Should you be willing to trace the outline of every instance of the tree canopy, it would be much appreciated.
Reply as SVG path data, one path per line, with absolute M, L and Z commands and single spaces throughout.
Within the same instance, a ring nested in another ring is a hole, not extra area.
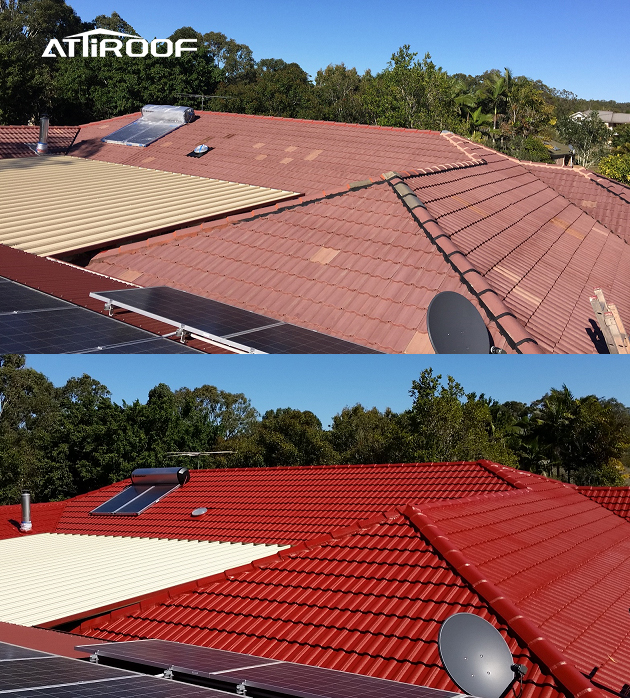
M 211 385 L 174 390 L 162 382 L 150 390 L 145 402 L 115 404 L 107 387 L 86 374 L 72 378 L 57 388 L 42 374 L 28 367 L 22 355 L 0 356 L 0 503 L 16 503 L 23 488 L 31 491 L 35 501 L 53 501 L 77 495 L 128 477 L 134 468 L 173 465 L 210 468 L 447 461 L 486 459 L 578 484 L 593 485 L 624 485 L 630 460 L 630 410 L 618 401 L 594 396 L 574 397 L 566 386 L 554 388 L 530 405 L 514 402 L 499 403 L 483 395 L 470 394 L 450 375 L 444 379 L 427 368 L 410 386 L 411 407 L 400 413 L 357 405 L 344 407 L 325 429 L 314 412 L 287 407 L 269 410 L 261 416 L 244 394 L 227 392 Z M 229 452 L 188 459 L 166 455 L 175 452 L 206 452 L 223 451 Z

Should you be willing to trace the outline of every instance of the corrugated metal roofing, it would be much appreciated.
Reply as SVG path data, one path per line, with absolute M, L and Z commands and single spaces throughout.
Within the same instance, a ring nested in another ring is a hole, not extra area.
M 39 255 L 55 255 L 106 245 L 112 241 L 165 230 L 295 197 L 296 193 L 199 177 L 177 175 L 173 173 L 63 156 L 3 160 L 0 164 L 0 185 L 3 195 L 0 205 L 0 242 Z
M 93 609 L 116 606 L 128 599 L 220 572 L 276 552 L 279 547 L 224 542 L 163 540 L 155 538 L 131 538 L 44 533 L 0 541 L 0 588 L 0 621 L 27 625 L 37 625 L 84 615 Z
M 282 544 L 299 542 L 359 519 L 366 518 L 395 506 L 441 499 L 459 498 L 476 494 L 512 490 L 511 479 L 515 471 L 476 463 L 455 463 L 401 464 L 193 470 L 188 484 L 154 505 L 139 517 L 107 517 L 89 516 L 89 512 L 122 489 L 128 482 L 121 482 L 68 501 L 55 531 L 62 533 L 139 536 L 170 538 L 239 541 Z M 192 520 L 189 513 L 199 506 L 208 507 L 208 515 Z
M 447 564 L 405 515 L 391 513 L 290 549 L 249 569 L 230 572 L 209 584 L 152 606 L 144 604 L 84 623 L 78 631 L 96 639 L 121 641 L 139 638 L 155 638 L 236 651 L 458 692 L 439 659 L 437 641 L 440 623 L 456 612 L 470 612 L 481 616 L 501 630 L 516 661 L 528 667 L 522 697 L 558 698 L 564 694 L 557 680 L 541 664 L 532 652 L 510 632 L 489 605 Z

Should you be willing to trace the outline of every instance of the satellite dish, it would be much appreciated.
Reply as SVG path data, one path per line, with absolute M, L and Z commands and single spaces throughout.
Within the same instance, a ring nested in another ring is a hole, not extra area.
M 463 296 L 455 292 L 446 291 L 436 295 L 429 305 L 427 312 L 427 325 L 429 337 L 434 350 L 439 354 L 489 354 L 491 345 L 488 331 L 480 314 L 473 304 Z
M 447 672 L 456 685 L 465 693 L 482 698 L 503 698 L 516 679 L 520 679 L 525 672 L 525 667 L 513 664 L 513 658 L 505 641 L 496 628 L 479 616 L 468 613 L 459 613 L 451 616 L 441 624 L 438 640 L 438 646 L 441 660 Z

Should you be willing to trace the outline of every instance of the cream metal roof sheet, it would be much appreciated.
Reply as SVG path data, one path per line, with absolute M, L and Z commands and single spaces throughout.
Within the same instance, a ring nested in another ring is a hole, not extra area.
M 225 571 L 280 551 L 280 546 L 222 542 L 133 538 L 44 533 L 0 541 L 0 621 L 26 625 L 37 625 L 80 614 L 141 595 Z
M 40 255 L 52 255 L 92 248 L 130 236 L 177 227 L 193 222 L 294 197 L 297 193 L 212 179 L 66 156 L 43 156 L 43 157 L 0 160 L 0 243 Z

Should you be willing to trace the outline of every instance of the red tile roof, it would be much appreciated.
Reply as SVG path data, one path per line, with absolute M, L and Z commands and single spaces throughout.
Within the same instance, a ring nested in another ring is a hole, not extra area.
M 578 492 L 588 497 L 602 506 L 623 518 L 630 520 L 630 487 L 591 487 L 583 486 L 577 488 Z
M 105 314 L 104 303 L 90 297 L 90 292 L 131 288 L 135 285 L 66 263 L 57 260 L 28 253 L 9 246 L 0 244 L 0 276 L 22 284 L 96 312 Z M 172 332 L 172 326 L 122 310 L 117 310 L 114 315 L 115 319 L 159 335 L 163 335 Z M 201 341 L 193 340 L 188 342 L 188 346 L 210 353 L 232 353 L 226 350 Z
M 595 680 L 618 692 L 628 680 L 628 658 L 630 654 L 630 626 L 628 619 L 630 596 L 630 524 L 582 494 L 572 486 L 550 482 L 511 493 L 501 493 L 458 501 L 457 507 L 445 502 L 421 507 L 435 534 L 444 536 L 445 543 L 460 551 L 460 560 L 478 567 L 480 579 L 487 578 L 563 653 L 586 675 L 599 666 Z
M 36 144 L 39 139 L 39 126 L 0 126 L 0 159 L 11 158 L 37 156 L 36 152 L 26 144 Z M 50 126 L 49 131 L 49 154 L 64 154 L 70 148 L 79 132 L 79 127 Z
M 149 637 L 211 647 L 318 666 L 453 691 L 458 691 L 443 668 L 436 645 L 440 624 L 455 612 L 472 612 L 501 629 L 516 660 L 529 668 L 523 697 L 543 695 L 551 697 L 564 695 L 557 681 L 540 664 L 523 642 L 519 642 L 483 599 L 458 575 L 419 533 L 411 518 L 397 512 L 391 512 L 258 561 L 252 566 L 225 573 L 209 583 L 155 605 L 145 604 L 84 623 L 79 631 L 93 638 L 118 641 Z
M 220 179 L 317 195 L 337 190 L 354 181 L 378 178 L 382 172 L 456 162 L 462 159 L 462 151 L 438 133 L 405 129 L 211 112 L 197 112 L 198 118 L 145 148 L 107 144 L 101 142 L 101 138 L 137 118 L 138 114 L 83 126 L 70 155 Z M 201 158 L 186 157 L 196 146 L 204 143 L 213 149 Z
M 466 497 L 472 494 L 512 490 L 513 469 L 496 470 L 481 463 L 454 463 L 361 465 L 193 470 L 188 484 L 154 505 L 138 517 L 88 516 L 89 512 L 130 483 L 124 481 L 68 501 L 56 529 L 57 533 L 139 536 L 201 540 L 223 540 L 237 542 L 292 544 L 386 510 L 394 506 L 433 500 Z M 190 512 L 201 506 L 208 508 L 206 516 L 193 519 Z
M 5 539 L 41 533 L 51 533 L 55 531 L 61 514 L 66 504 L 65 500 L 64 502 L 38 503 L 31 504 L 31 520 L 34 521 L 32 531 L 23 533 L 19 530 L 21 519 L 21 505 L 8 505 L 0 506 L 0 539 Z
M 599 333 L 589 301 L 595 288 L 602 288 L 607 299 L 618 306 L 621 317 L 630 318 L 630 247 L 624 240 L 551 188 L 520 163 L 495 153 L 486 153 L 487 163 L 478 167 L 422 175 L 406 180 L 437 222 L 436 231 L 449 236 L 455 264 L 475 269 L 509 309 L 524 329 L 547 351 L 557 353 L 594 353 L 598 346 L 595 336 Z M 624 228 L 630 233 L 630 219 Z
M 572 169 L 528 163 L 524 163 L 526 167 L 538 178 L 546 183 L 564 197 L 583 210 L 627 242 L 630 243 L 630 213 L 628 205 L 630 201 L 630 188 L 621 184 L 607 179 L 581 167 L 576 167 Z
M 489 306 L 494 314 L 508 316 L 510 311 L 494 293 L 494 305 L 477 296 L 488 287 L 477 273 L 477 281 L 454 268 L 441 244 L 427 236 L 400 197 L 401 178 L 393 177 L 387 182 L 383 181 L 261 215 L 241 217 L 234 222 L 218 221 L 172 236 L 160 237 L 101 253 L 94 258 L 88 268 L 115 277 L 128 279 L 142 286 L 169 285 L 383 351 L 417 353 L 432 352 L 427 333 L 426 314 L 430 301 L 439 291 L 456 291 L 469 299 L 478 309 Z M 495 346 L 518 347 L 520 351 L 536 351 L 536 344 L 512 316 L 513 327 L 500 327 L 482 311 Z M 461 163 L 449 168 L 458 173 L 477 168 Z

